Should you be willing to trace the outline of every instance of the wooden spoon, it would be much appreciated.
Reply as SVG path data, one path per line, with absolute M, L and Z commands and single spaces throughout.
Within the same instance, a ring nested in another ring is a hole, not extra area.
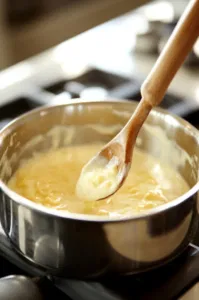
M 191 0 L 180 19 L 152 70 L 141 87 L 141 94 L 142 98 L 137 107 L 134 113 L 126 125 L 117 136 L 112 139 L 104 148 L 84 166 L 80 175 L 76 188 L 77 195 L 82 198 L 84 197 L 88 200 L 98 200 L 106 198 L 116 192 L 121 186 L 126 178 L 131 165 L 132 155 L 133 148 L 135 144 L 137 136 L 143 124 L 147 118 L 152 108 L 160 104 L 172 79 L 186 58 L 187 55 L 191 50 L 195 42 L 199 35 L 199 0 Z

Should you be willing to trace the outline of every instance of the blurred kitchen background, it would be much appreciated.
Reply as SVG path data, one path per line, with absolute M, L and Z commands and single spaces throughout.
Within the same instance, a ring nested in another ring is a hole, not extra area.
M 123 14 L 148 1 L 144 0 L 0 0 L 0 34 L 1 38 L 0 63 L 0 69 L 5 68 L 58 44 L 72 37 L 112 18 Z
M 94 27 L 108 21 L 120 16 L 124 16 L 128 15 L 129 26 L 125 28 L 133 33 L 131 34 L 127 33 L 129 45 L 133 47 L 135 40 L 135 33 L 138 34 L 137 41 L 136 50 L 155 53 L 161 48 L 179 16 L 188 2 L 188 0 L 174 0 L 160 1 L 138 0 L 0 0 L 0 34 L 1 38 L 0 55 L 0 70 L 35 55 Z M 116 36 L 121 27 L 117 27 L 114 33 Z M 120 41 L 120 36 L 118 35 L 119 42 L 123 43 L 123 40 Z M 92 45 L 92 39 L 88 42 Z M 144 3 L 148 5 L 143 8 Z M 191 59 L 195 58 L 193 53 Z
M 95 99 L 116 98 L 139 101 L 141 84 L 150 71 L 187 4 L 190 0 L 157 0 L 153 1 L 145 0 L 0 0 L 0 36 L 1 40 L 0 49 L 0 106 L 6 105 L 6 115 L 1 108 L 2 116 L 0 120 L 9 119 L 21 113 L 30 109 L 31 105 L 35 106 L 52 103 L 58 103 L 77 98 Z M 187 112 L 199 107 L 199 38 L 185 62 L 176 75 L 161 106 L 171 110 L 179 115 L 188 117 Z M 19 105 L 25 109 L 11 114 Z M 10 101 L 15 108 L 7 106 Z M 195 119 L 199 120 L 199 113 Z

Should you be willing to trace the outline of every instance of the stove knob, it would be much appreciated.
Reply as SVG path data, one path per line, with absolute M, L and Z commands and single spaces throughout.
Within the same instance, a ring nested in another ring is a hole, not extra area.
M 42 294 L 41 293 L 37 285 L 30 279 L 24 276 L 16 275 L 12 275 L 14 276 L 8 276 L 0 279 L 0 299 L 3 300 L 20 300 L 24 299 L 29 300 L 43 300 Z

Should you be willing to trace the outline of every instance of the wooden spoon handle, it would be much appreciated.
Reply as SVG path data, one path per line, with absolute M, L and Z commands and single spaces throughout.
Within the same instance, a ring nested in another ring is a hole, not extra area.
M 184 12 L 168 41 L 152 70 L 142 85 L 141 90 L 142 99 L 147 102 L 154 106 L 158 105 L 162 100 L 170 83 L 178 70 L 185 60 L 187 55 L 191 50 L 195 42 L 199 35 L 199 0 L 191 0 Z

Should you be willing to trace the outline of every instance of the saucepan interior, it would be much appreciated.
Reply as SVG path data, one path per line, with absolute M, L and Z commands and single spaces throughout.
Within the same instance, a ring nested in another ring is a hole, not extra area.
M 50 149 L 63 147 L 69 145 L 87 144 L 100 141 L 106 143 L 116 135 L 127 122 L 134 110 L 137 104 L 136 102 L 118 101 L 86 101 L 74 100 L 74 102 L 63 105 L 43 107 L 32 111 L 13 121 L 0 132 L 0 139 L 1 143 L 0 154 L 0 176 L 2 188 L 9 192 L 6 184 L 18 167 L 21 160 L 31 157 L 35 151 L 44 152 Z M 197 130 L 185 121 L 161 109 L 154 109 L 141 130 L 137 140 L 137 147 L 151 154 L 160 160 L 170 165 L 180 173 L 190 186 L 189 194 L 183 196 L 175 201 L 153 210 L 150 213 L 165 209 L 173 205 L 194 193 L 198 188 L 198 178 L 199 154 L 198 146 L 199 142 L 199 135 Z M 40 209 L 48 213 L 63 216 L 82 218 L 84 219 L 85 215 L 81 216 L 51 209 L 47 209 L 17 195 L 13 192 L 12 195 L 16 201 L 22 201 L 23 204 L 29 206 L 34 209 Z M 86 218 L 104 220 L 104 217 L 86 216 Z

